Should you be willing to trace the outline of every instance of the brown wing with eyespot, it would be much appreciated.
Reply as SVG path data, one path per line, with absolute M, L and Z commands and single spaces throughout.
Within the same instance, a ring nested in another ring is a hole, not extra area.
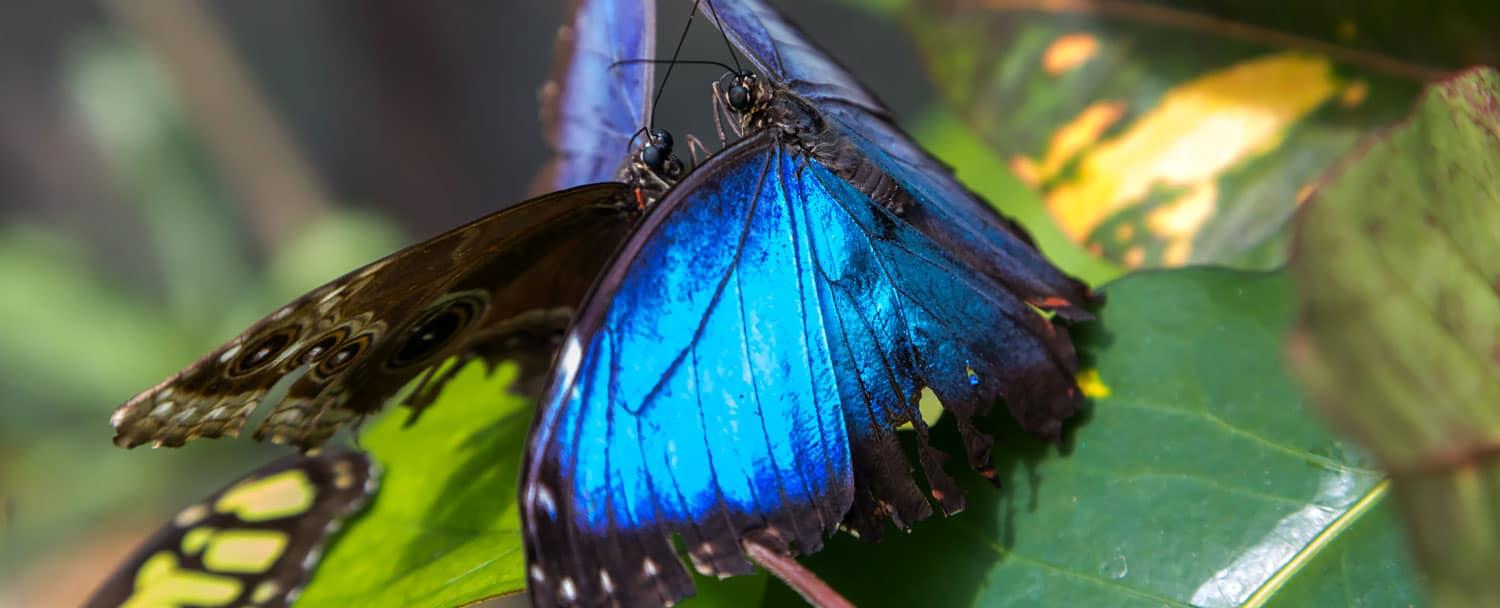
M 308 449 L 318 446 L 345 423 L 376 411 L 409 381 L 428 371 L 410 403 L 418 409 L 432 400 L 445 377 L 433 375 L 429 370 L 449 357 L 486 360 L 519 359 L 523 365 L 522 389 L 537 386 L 556 350 L 554 335 L 565 329 L 572 310 L 629 229 L 633 218 L 624 184 L 600 184 L 572 189 L 529 200 L 395 253 L 318 288 L 288 304 L 179 373 L 122 404 L 112 418 L 117 446 L 132 447 L 145 443 L 178 447 L 192 438 L 236 435 L 277 383 L 287 379 L 291 387 L 255 431 L 255 436 Z

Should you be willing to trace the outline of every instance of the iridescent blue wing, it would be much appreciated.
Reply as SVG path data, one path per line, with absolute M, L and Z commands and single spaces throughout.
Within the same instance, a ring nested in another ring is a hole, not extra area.
M 894 180 L 908 200 L 881 202 L 902 208 L 904 219 L 970 266 L 1035 306 L 1075 321 L 1090 318 L 1083 306 L 1092 297 L 1084 285 L 1060 272 L 1041 256 L 1022 227 L 1001 216 L 955 179 L 950 169 L 931 157 L 893 123 L 891 115 L 876 98 L 780 13 L 760 0 L 712 3 L 710 18 L 759 71 L 780 87 L 802 98 L 818 111 L 835 137 L 852 145 L 865 157 L 861 160 Z M 881 200 L 889 197 L 875 191 L 872 184 L 856 184 Z
M 569 20 L 560 30 L 554 52 L 553 73 L 540 92 L 544 128 L 555 156 L 533 184 L 534 195 L 581 185 L 618 180 L 632 135 L 647 122 L 652 97 L 654 65 L 642 62 L 612 66 L 616 61 L 654 58 L 655 42 L 655 0 L 573 0 Z
M 651 211 L 597 284 L 570 332 L 530 438 L 520 494 L 534 605 L 662 605 L 691 594 L 693 586 L 669 539 L 679 533 L 699 571 L 720 575 L 748 573 L 740 542 L 748 539 L 792 552 L 811 553 L 849 516 L 879 526 L 878 515 L 913 522 L 932 508 L 915 482 L 894 428 L 909 421 L 917 426 L 921 460 L 935 498 L 951 510 L 960 492 L 941 469 L 942 456 L 929 448 L 917 406 L 920 388 L 928 385 L 946 403 L 988 403 L 1002 393 L 1059 420 L 1077 406 L 1067 339 L 1017 297 L 993 287 L 967 265 L 839 176 L 762 132 L 720 153 L 678 185 Z

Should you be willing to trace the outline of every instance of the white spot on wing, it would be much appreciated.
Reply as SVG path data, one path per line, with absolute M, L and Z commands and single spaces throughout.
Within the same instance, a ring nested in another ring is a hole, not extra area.
M 219 363 L 226 364 L 236 356 L 240 352 L 241 346 L 238 342 L 223 351 L 218 358 Z
M 550 491 L 545 486 L 539 485 L 534 485 L 536 502 L 544 509 L 549 518 L 556 519 L 556 507 L 554 499 Z
M 644 574 L 648 577 L 654 577 L 657 575 L 658 571 L 656 564 L 651 558 L 644 558 L 642 568 Z
M 609 594 L 613 594 L 614 588 L 612 579 L 606 570 L 601 569 L 599 573 L 600 583 L 604 591 Z
M 539 584 L 545 582 L 546 578 L 545 574 L 539 565 L 533 564 L 530 568 L 530 576 L 533 581 Z
M 560 583 L 560 593 L 563 600 L 570 603 L 576 600 L 577 596 L 577 591 L 574 582 L 569 577 L 563 577 Z

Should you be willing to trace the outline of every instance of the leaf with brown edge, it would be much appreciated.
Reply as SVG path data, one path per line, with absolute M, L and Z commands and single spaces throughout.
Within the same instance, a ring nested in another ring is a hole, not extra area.
M 1103 259 L 1130 269 L 1215 264 L 1244 269 L 1272 269 L 1286 261 L 1288 220 L 1315 179 L 1364 135 L 1398 119 L 1420 91 L 1420 80 L 1441 71 L 1336 43 L 1318 40 L 1185 7 L 1126 0 L 903 0 L 898 11 L 930 68 L 935 86 L 970 127 L 1043 199 L 1048 213 L 1069 239 Z M 1279 5 L 1262 3 L 1239 7 L 1238 17 L 1277 11 Z
M 968 507 L 963 513 L 916 523 L 909 534 L 892 534 L 876 545 L 838 535 L 805 563 L 858 606 L 1104 606 L 1115 607 L 1422 606 L 1422 589 L 1406 555 L 1385 482 L 1364 456 L 1322 427 L 1282 365 L 1282 340 L 1292 318 L 1293 294 L 1285 273 L 1244 273 L 1212 268 L 1136 273 L 1100 288 L 1108 299 L 1097 321 L 1074 328 L 1083 372 L 1079 384 L 1091 399 L 1061 449 L 1029 437 L 1014 424 L 994 417 L 999 491 L 974 475 L 961 475 Z M 771 583 L 764 606 L 783 606 L 794 599 L 783 585 Z M 940 422 L 931 435 L 936 445 L 952 445 L 958 433 Z
M 1479 605 L 1500 596 L 1500 582 L 1493 570 L 1500 558 L 1500 402 L 1500 152 L 1500 71 L 1478 68 L 1431 86 L 1407 121 L 1372 140 L 1331 174 L 1300 217 L 1292 272 L 1300 288 L 1300 318 L 1289 352 L 1294 368 L 1313 397 L 1393 474 L 1392 489 L 1403 509 L 1420 562 L 1433 581 L 1435 599 L 1446 605 Z

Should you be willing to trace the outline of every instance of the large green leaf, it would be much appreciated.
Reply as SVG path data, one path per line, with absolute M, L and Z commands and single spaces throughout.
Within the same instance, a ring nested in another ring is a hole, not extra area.
M 1393 486 L 1413 528 L 1418 555 L 1434 583 L 1435 597 L 1448 605 L 1493 605 L 1500 592 L 1495 566 L 1500 563 L 1500 470 L 1493 457 L 1500 452 L 1500 229 L 1500 71 L 1476 70 L 1433 87 L 1409 121 L 1377 140 L 1340 168 L 1309 204 L 1299 231 L 1299 257 L 1292 266 L 1302 293 L 1302 320 L 1292 356 L 1311 393 L 1395 475 Z
M 521 453 L 533 409 L 529 400 L 505 392 L 518 370 L 504 365 L 493 375 L 487 375 L 483 365 L 475 364 L 461 371 L 417 424 L 405 429 L 406 412 L 394 412 L 379 419 L 360 441 L 383 467 L 381 486 L 374 501 L 333 544 L 297 606 L 436 607 L 457 606 L 484 598 L 515 592 L 524 588 L 524 560 L 515 498 Z
M 860 606 L 957 605 L 1075 606 L 1406 605 L 1420 600 L 1397 530 L 1390 524 L 1383 477 L 1333 437 L 1312 417 L 1280 365 L 1281 334 L 1290 320 L 1289 284 L 1283 277 L 1208 270 L 1181 270 L 1134 275 L 1105 288 L 1108 299 L 1098 322 L 1082 326 L 1076 337 L 1087 367 L 1083 384 L 1094 398 L 1061 453 L 1005 424 L 996 447 L 1005 488 L 998 492 L 967 474 L 969 510 L 956 516 L 917 524 L 910 535 L 895 533 L 878 545 L 841 537 L 807 563 Z M 773 585 L 766 606 L 789 600 L 783 586 Z
M 1289 318 L 1287 282 L 1278 276 L 1196 270 L 1142 274 L 1106 288 L 1110 300 L 1098 322 L 1083 327 L 1078 340 L 1090 370 L 1083 383 L 1095 397 L 1062 456 L 1006 424 L 1000 442 L 1006 490 L 998 492 L 969 475 L 970 509 L 957 517 L 929 521 L 874 546 L 842 537 L 808 562 L 860 605 L 948 604 L 1085 605 L 1324 605 L 1332 600 L 1390 605 L 1416 602 L 1418 590 L 1388 516 L 1383 479 L 1311 419 L 1279 366 L 1279 337 Z M 513 373 L 504 371 L 486 380 L 478 367 L 465 371 L 417 426 L 402 430 L 402 416 L 387 416 L 362 441 L 386 466 L 385 482 L 376 503 L 334 545 L 299 605 L 448 606 L 522 589 L 521 547 L 514 502 L 516 474 L 530 408 L 524 400 L 501 396 Z M 755 605 L 763 582 L 739 579 L 720 584 L 700 580 L 707 605 Z M 789 601 L 786 590 L 773 583 L 767 606 Z M 940 424 L 938 440 L 952 442 L 951 429 Z
M 1042 199 L 1063 233 L 1098 256 L 1132 268 L 1212 263 L 1257 269 L 1273 268 L 1285 260 L 1285 227 L 1299 199 L 1321 172 L 1363 135 L 1400 117 L 1419 90 L 1415 77 L 1428 73 L 1327 45 L 1309 47 L 1257 30 L 1248 34 L 1232 23 L 1157 18 L 1160 12 L 1139 2 L 1046 2 L 907 0 L 900 10 L 941 91 L 966 122 Z M 1256 10 L 1275 11 L 1272 4 L 1259 3 Z

